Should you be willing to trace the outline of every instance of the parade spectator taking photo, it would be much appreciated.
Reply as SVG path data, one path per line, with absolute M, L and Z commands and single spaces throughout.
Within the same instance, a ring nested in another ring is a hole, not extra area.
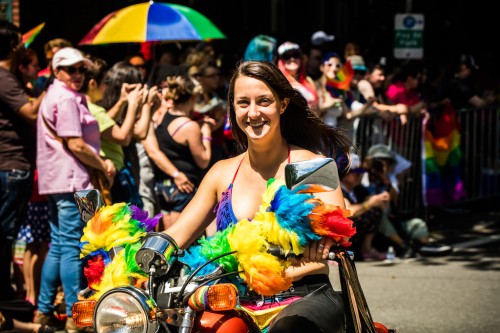
M 377 144 L 370 147 L 364 161 L 363 166 L 367 171 L 369 182 L 368 186 L 372 193 L 376 194 L 386 192 L 390 194 L 390 204 L 386 210 L 379 227 L 379 231 L 395 246 L 396 254 L 403 258 L 414 257 L 418 255 L 431 256 L 447 255 L 452 251 L 452 247 L 444 244 L 441 244 L 431 240 L 426 222 L 422 219 L 416 216 L 410 216 L 401 213 L 398 209 L 398 199 L 401 189 L 399 185 L 400 181 L 411 166 L 411 163 L 398 154 L 392 151 L 388 145 L 382 144 Z

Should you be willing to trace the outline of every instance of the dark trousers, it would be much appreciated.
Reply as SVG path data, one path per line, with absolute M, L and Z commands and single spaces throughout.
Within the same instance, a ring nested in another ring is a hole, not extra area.
M 289 305 L 283 310 L 278 315 L 271 324 L 268 333 L 279 333 L 283 332 L 291 333 L 295 332 L 299 333 L 308 332 L 337 333 L 345 332 L 345 314 L 343 302 L 341 294 L 333 290 L 332 285 L 328 282 L 318 289 Z
M 0 171 L 0 301 L 14 300 L 15 296 L 11 283 L 12 246 L 16 238 L 25 215 L 27 204 L 32 194 L 34 177 L 33 171 L 27 170 L 20 170 L 15 169 L 6 171 Z

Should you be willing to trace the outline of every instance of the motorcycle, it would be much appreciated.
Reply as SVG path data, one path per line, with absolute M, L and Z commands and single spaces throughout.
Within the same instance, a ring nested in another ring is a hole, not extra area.
M 142 230 L 138 248 L 134 252 L 131 246 L 122 244 L 108 248 L 108 256 L 111 261 L 127 260 L 121 258 L 133 256 L 133 261 L 144 278 L 132 270 L 126 274 L 119 270 L 121 278 L 129 278 L 106 290 L 96 297 L 96 291 L 89 287 L 80 293 L 81 299 L 73 305 L 73 320 L 78 327 L 92 327 L 96 333 L 113 333 L 117 332 L 144 333 L 169 332 L 190 333 L 260 333 L 263 322 L 269 319 L 269 314 L 264 313 L 262 317 L 247 311 L 240 305 L 239 295 L 242 287 L 230 281 L 243 272 L 238 270 L 229 270 L 219 262 L 225 258 L 230 258 L 237 251 L 227 251 L 202 261 L 195 267 L 184 259 L 189 254 L 184 250 L 179 248 L 171 237 L 164 233 L 146 231 L 147 228 Z M 387 333 L 396 331 L 373 321 L 370 314 L 355 272 L 352 253 L 341 247 L 335 247 L 328 258 L 338 261 L 342 284 L 342 290 L 348 291 L 344 297 L 347 318 L 350 323 L 348 331 Z M 292 163 L 287 166 L 285 179 L 287 188 L 293 189 L 306 184 L 321 184 L 327 189 L 335 189 L 338 185 L 338 181 L 330 176 L 337 173 L 335 163 L 330 158 L 315 161 Z M 74 193 L 83 219 L 86 222 L 98 220 L 98 227 L 102 229 L 105 223 L 105 215 L 92 220 L 95 214 L 102 214 L 103 203 L 97 190 L 89 190 Z M 294 254 L 278 246 L 272 245 L 266 252 L 283 259 Z

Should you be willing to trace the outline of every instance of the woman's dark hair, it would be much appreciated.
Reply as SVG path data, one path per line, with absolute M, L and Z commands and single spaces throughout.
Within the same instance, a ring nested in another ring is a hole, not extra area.
M 277 94 L 280 100 L 287 98 L 290 100 L 286 110 L 280 115 L 281 123 L 281 133 L 287 142 L 326 156 L 335 157 L 339 149 L 348 153 L 352 145 L 349 139 L 337 129 L 328 126 L 318 117 L 309 108 L 306 100 L 298 90 L 294 89 L 278 67 L 272 63 L 264 61 L 244 61 L 239 63 L 230 81 L 228 95 L 229 115 L 232 126 L 232 131 L 233 137 L 236 141 L 239 150 L 243 151 L 248 147 L 247 135 L 237 126 L 234 103 L 234 96 L 235 83 L 238 78 L 242 76 L 252 77 L 265 83 L 271 90 Z
M 101 106 L 107 110 L 111 109 L 116 103 L 119 100 L 123 83 L 135 84 L 136 83 L 143 83 L 140 71 L 135 67 L 125 61 L 120 61 L 116 63 L 109 69 L 104 78 L 103 81 L 107 86 L 106 91 L 102 100 L 95 103 Z
M 93 64 L 87 70 L 85 77 L 84 83 L 81 88 L 80 92 L 84 93 L 88 93 L 88 86 L 91 79 L 95 80 L 98 85 L 102 82 L 105 76 L 108 69 L 108 64 L 104 59 L 96 57 L 91 57 L 90 59 Z

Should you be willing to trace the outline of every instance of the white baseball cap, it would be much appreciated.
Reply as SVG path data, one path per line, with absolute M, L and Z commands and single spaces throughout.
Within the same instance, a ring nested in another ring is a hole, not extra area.
M 81 51 L 77 49 L 70 47 L 62 48 L 55 53 L 52 59 L 52 67 L 55 68 L 69 66 L 82 62 L 88 66 L 92 66 L 93 64 L 91 60 L 85 57 Z
M 301 49 L 299 45 L 295 43 L 288 41 L 286 41 L 279 46 L 277 51 L 279 56 L 281 56 L 285 53 L 292 50 L 301 51 Z
M 326 34 L 324 31 L 318 31 L 314 33 L 313 33 L 311 37 L 311 41 L 312 45 L 317 46 L 318 46 L 324 43 L 333 41 L 335 38 L 335 36 Z

